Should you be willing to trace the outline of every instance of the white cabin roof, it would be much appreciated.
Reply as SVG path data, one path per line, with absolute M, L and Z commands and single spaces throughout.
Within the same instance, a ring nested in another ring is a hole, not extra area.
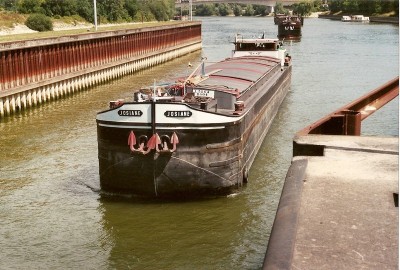
M 273 43 L 279 41 L 279 39 L 268 39 L 256 38 L 252 39 L 244 38 L 237 38 L 234 43 L 266 43 Z

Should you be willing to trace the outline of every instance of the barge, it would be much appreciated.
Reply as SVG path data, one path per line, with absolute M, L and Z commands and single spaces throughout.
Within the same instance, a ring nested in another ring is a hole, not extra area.
M 287 17 L 289 15 L 283 14 L 275 14 L 274 19 L 274 24 L 277 25 L 282 21 L 284 21 Z
M 300 39 L 302 35 L 301 30 L 301 29 L 303 25 L 303 18 L 299 16 L 291 15 L 293 16 L 287 16 L 283 18 L 280 18 L 278 22 L 278 38 L 281 39 L 292 39 L 290 40 Z
M 236 35 L 234 42 L 235 47 L 230 58 L 208 65 L 203 61 L 192 73 L 189 77 L 176 80 L 171 83 L 151 86 L 134 92 L 134 97 L 132 101 L 119 100 L 110 102 L 110 108 L 96 114 L 100 184 L 102 191 L 125 193 L 146 197 L 174 198 L 174 199 L 224 195 L 237 191 L 248 181 L 249 170 L 275 116 L 291 85 L 291 58 L 278 39 L 254 38 L 249 40 Z

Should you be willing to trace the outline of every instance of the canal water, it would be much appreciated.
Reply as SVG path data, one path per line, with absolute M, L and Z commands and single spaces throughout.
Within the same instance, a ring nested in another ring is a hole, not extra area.
M 269 37 L 276 37 L 277 29 L 272 18 L 238 17 L 195 18 L 203 22 L 203 50 L 147 70 L 128 76 L 0 121 L 0 269 L 260 269 L 262 264 L 285 176 L 291 160 L 293 135 L 299 130 L 398 75 L 399 43 L 399 27 L 388 24 L 359 24 L 313 18 L 305 20 L 301 42 L 284 42 L 293 57 L 292 86 L 263 144 L 250 172 L 248 185 L 236 194 L 227 197 L 185 202 L 138 201 L 132 198 L 103 194 L 99 191 L 99 184 L 95 117 L 97 112 L 106 109 L 109 101 L 121 98 L 132 99 L 132 89 L 152 84 L 154 79 L 164 81 L 177 75 L 190 74 L 189 62 L 194 66 L 205 56 L 210 63 L 231 56 L 233 36 L 237 33 L 254 36 L 264 33 Z M 398 98 L 363 122 L 362 135 L 398 136 Z

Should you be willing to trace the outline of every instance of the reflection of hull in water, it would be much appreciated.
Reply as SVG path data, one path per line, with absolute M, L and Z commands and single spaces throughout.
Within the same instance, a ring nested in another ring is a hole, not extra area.
M 220 200 L 203 200 L 193 203 L 177 204 L 173 203 L 165 204 L 156 199 L 140 198 L 134 196 L 103 192 L 99 199 L 98 212 L 102 214 L 98 224 L 101 226 L 102 250 L 97 252 L 97 258 L 101 253 L 102 263 L 107 266 L 98 268 L 127 269 L 188 269 L 188 258 L 196 260 L 190 261 L 190 269 L 217 269 L 221 265 L 221 246 L 230 254 L 234 254 L 236 246 L 232 244 L 231 231 L 225 229 L 235 224 L 240 224 L 243 218 L 243 211 L 238 211 L 236 203 L 241 200 L 237 198 L 229 200 L 222 200 L 223 208 Z M 202 233 L 210 230 L 210 222 L 212 222 L 212 233 Z M 225 259 L 229 266 L 229 258 Z M 208 256 L 205 261 L 204 256 Z
M 228 59 L 206 67 L 203 72 L 210 74 L 196 83 L 186 86 L 186 96 L 193 96 L 197 93 L 214 96 L 204 103 L 205 96 L 200 97 L 201 102 L 190 102 L 186 99 L 178 101 L 146 100 L 139 102 L 127 102 L 98 114 L 97 121 L 99 168 L 101 188 L 106 191 L 124 192 L 147 197 L 170 197 L 174 198 L 228 194 L 242 186 L 247 180 L 248 171 L 269 128 L 278 110 L 290 87 L 291 77 L 291 66 L 287 62 L 284 67 L 280 59 L 270 57 L 250 56 L 243 56 Z M 225 83 L 221 89 L 221 82 Z

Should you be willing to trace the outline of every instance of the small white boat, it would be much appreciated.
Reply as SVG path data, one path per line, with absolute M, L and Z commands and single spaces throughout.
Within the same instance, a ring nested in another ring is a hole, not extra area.
M 350 16 L 342 16 L 342 17 L 341 21 L 344 22 L 369 22 L 369 17 L 365 17 L 362 15 L 352 15 Z

